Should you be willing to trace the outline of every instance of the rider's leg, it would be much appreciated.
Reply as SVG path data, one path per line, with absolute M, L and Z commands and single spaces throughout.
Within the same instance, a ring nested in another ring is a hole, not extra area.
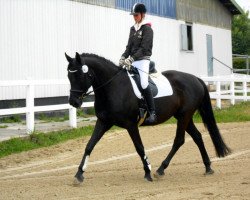
M 145 89 L 143 89 L 143 95 L 147 103 L 150 116 L 149 114 L 149 116 L 145 121 L 145 123 L 152 123 L 156 122 L 156 117 L 155 106 L 153 97 L 152 92 L 149 86 Z
M 156 117 L 154 100 L 153 97 L 152 92 L 149 86 L 148 81 L 149 65 L 150 61 L 148 60 L 142 60 L 138 61 L 134 61 L 132 65 L 137 68 L 140 75 L 141 84 L 143 91 L 143 95 L 145 99 L 148 106 L 150 116 L 145 120 L 145 123 L 152 123 L 156 122 Z

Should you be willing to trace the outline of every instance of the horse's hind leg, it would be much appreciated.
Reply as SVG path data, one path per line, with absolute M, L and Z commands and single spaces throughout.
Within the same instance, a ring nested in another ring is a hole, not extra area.
M 78 170 L 75 176 L 76 180 L 75 179 L 75 184 L 79 184 L 79 183 L 83 182 L 84 179 L 83 174 L 85 171 L 87 167 L 88 161 L 88 159 L 93 149 L 97 143 L 99 141 L 106 131 L 110 129 L 112 125 L 108 124 L 105 123 L 98 119 L 96 123 L 94 131 L 90 139 L 87 144 L 86 149 L 85 147 L 85 152 L 82 159 L 80 164 L 78 168 Z
M 151 166 L 145 153 L 144 147 L 139 133 L 139 131 L 136 123 L 135 125 L 134 125 L 127 129 L 130 136 L 136 149 L 136 150 L 140 157 L 142 161 L 144 168 L 145 174 L 144 178 L 148 181 L 153 181 L 152 177 L 151 176 Z
M 193 120 L 191 120 L 188 125 L 187 129 L 186 130 L 192 138 L 198 147 L 200 151 L 203 161 L 204 164 L 206 169 L 206 174 L 211 174 L 215 172 L 211 169 L 211 163 L 209 157 L 205 148 L 201 133 L 199 131 L 196 127 L 193 122 Z
M 180 147 L 184 144 L 185 140 L 185 131 L 190 118 L 191 117 L 185 116 L 187 117 L 178 117 L 176 135 L 172 148 L 170 152 L 166 158 L 162 163 L 161 165 L 156 172 L 155 177 L 159 177 L 164 175 L 165 174 L 164 171 L 168 166 L 169 165 L 171 160 Z

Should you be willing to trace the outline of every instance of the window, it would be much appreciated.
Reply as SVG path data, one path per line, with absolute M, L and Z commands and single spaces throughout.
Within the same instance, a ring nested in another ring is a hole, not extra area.
M 188 51 L 193 51 L 193 43 L 192 24 L 181 24 L 181 50 Z

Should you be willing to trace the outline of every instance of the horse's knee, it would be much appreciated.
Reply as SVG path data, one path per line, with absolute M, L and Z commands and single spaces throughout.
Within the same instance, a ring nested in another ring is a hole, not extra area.
M 181 146 L 185 143 L 185 139 L 184 138 L 179 141 L 179 146 Z
M 185 138 L 176 138 L 174 141 L 174 146 L 178 148 L 182 146 L 185 142 Z
M 200 133 L 196 133 L 191 135 L 193 139 L 193 140 L 198 142 L 202 140 L 202 137 Z

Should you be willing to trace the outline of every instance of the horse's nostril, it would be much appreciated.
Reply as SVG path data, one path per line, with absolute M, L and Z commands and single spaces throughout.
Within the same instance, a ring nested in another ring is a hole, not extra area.
M 79 108 L 80 107 L 82 103 L 79 99 L 73 98 L 70 97 L 69 100 L 69 104 L 74 107 L 77 108 Z

